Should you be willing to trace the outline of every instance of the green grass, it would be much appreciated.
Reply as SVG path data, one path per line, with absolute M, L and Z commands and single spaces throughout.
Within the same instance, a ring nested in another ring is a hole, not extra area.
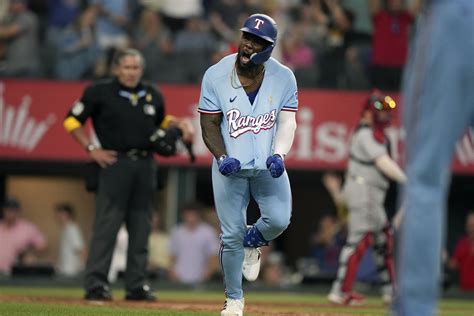
M 49 316 L 64 315 L 211 315 L 217 315 L 224 299 L 222 292 L 214 292 L 193 290 L 187 291 L 159 291 L 159 302 L 155 304 L 140 303 L 131 305 L 123 300 L 123 291 L 114 290 L 114 302 L 99 305 L 81 300 L 83 293 L 82 289 L 74 288 L 54 288 L 5 286 L 0 288 L 0 315 L 45 315 Z M 246 315 L 274 315 L 279 313 L 289 315 L 386 315 L 387 313 L 379 298 L 369 297 L 366 306 L 354 308 L 336 306 L 328 304 L 324 295 L 303 293 L 261 292 L 246 291 Z M 471 300 L 445 299 L 440 302 L 440 316 L 474 316 L 474 304 Z

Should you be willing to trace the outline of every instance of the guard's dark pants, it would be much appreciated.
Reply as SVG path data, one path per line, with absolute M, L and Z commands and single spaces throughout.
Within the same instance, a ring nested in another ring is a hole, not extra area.
M 86 266 L 85 277 L 85 289 L 89 290 L 96 287 L 109 285 L 107 279 L 118 231 L 124 222 L 128 231 L 129 238 L 127 260 L 127 266 L 125 274 L 125 286 L 127 290 L 133 290 L 144 285 L 146 277 L 146 268 L 148 253 L 148 239 L 151 227 L 152 204 L 153 192 L 156 186 L 156 165 L 151 155 L 144 157 L 130 157 L 126 155 L 119 155 L 117 162 L 109 167 L 100 170 L 99 183 L 96 200 L 96 213 L 89 253 Z

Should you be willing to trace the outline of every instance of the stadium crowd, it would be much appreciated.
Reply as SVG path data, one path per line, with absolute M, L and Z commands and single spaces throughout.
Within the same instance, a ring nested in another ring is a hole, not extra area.
M 290 0 L 159 0 L 5 0 L 0 2 L 0 77 L 43 78 L 65 80 L 87 80 L 108 77 L 112 54 L 117 48 L 134 47 L 141 51 L 147 63 L 145 79 L 158 82 L 175 83 L 199 83 L 205 69 L 225 55 L 236 51 L 240 32 L 235 32 L 249 14 L 260 11 L 276 18 L 279 28 L 279 42 L 272 55 L 293 69 L 300 87 L 338 88 L 343 89 L 366 89 L 372 86 L 390 90 L 399 90 L 402 67 L 405 63 L 411 26 L 420 6 L 420 0 Z

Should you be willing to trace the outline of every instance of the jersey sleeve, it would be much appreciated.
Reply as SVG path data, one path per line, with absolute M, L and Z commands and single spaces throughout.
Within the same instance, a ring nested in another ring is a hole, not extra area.
M 100 94 L 97 86 L 88 86 L 85 90 L 80 100 L 75 102 L 67 114 L 63 124 L 65 128 L 68 132 L 71 132 L 77 128 L 82 126 L 84 123 L 91 115 L 94 112 L 99 100 Z
M 221 114 L 222 110 L 219 105 L 214 89 L 213 85 L 208 72 L 206 72 L 203 78 L 201 88 L 201 93 L 199 103 L 198 112 L 202 114 Z
M 75 102 L 67 114 L 67 117 L 72 117 L 82 124 L 86 121 L 95 110 L 99 101 L 100 94 L 98 90 L 99 90 L 97 86 L 88 86 L 85 90 L 80 100 Z
M 283 111 L 289 111 L 296 112 L 298 109 L 298 94 L 296 78 L 291 70 L 288 70 L 288 74 L 290 77 L 286 84 L 284 98 L 283 97 L 284 102 L 281 109 Z
M 378 142 L 374 139 L 373 133 L 371 129 L 368 128 L 361 131 L 359 136 L 360 138 L 360 142 L 361 148 L 364 153 L 369 160 L 374 160 L 379 157 L 383 155 L 388 153 L 385 145 Z

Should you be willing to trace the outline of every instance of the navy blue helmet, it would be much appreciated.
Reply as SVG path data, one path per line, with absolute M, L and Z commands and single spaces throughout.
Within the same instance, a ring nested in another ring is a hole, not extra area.
M 261 64 L 265 62 L 270 58 L 272 51 L 276 44 L 277 38 L 277 27 L 276 23 L 270 16 L 263 14 L 254 14 L 249 17 L 246 20 L 243 27 L 240 30 L 254 35 L 263 39 L 270 44 L 263 50 L 261 52 L 252 54 L 250 58 L 251 62 L 255 64 Z

